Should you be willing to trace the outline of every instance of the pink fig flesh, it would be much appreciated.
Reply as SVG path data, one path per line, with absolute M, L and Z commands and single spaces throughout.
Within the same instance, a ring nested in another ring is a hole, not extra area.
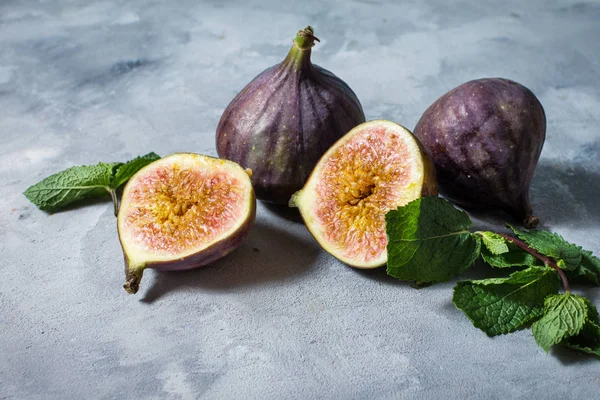
M 177 153 L 159 160 L 145 167 L 132 177 L 124 189 L 118 217 L 119 236 L 125 257 L 126 269 L 125 289 L 131 293 L 137 292 L 144 269 L 149 268 L 161 270 L 179 270 L 196 268 L 210 263 L 225 256 L 239 246 L 246 237 L 255 219 L 256 201 L 248 172 L 234 162 L 192 153 Z
M 325 250 L 346 264 L 358 268 L 374 268 L 384 265 L 387 261 L 385 218 L 387 212 L 424 195 L 433 195 L 437 193 L 432 164 L 416 139 L 407 129 L 390 121 L 376 120 L 358 125 L 332 146 L 320 160 L 303 188 L 292 197 L 291 205 L 298 207 L 309 230 Z

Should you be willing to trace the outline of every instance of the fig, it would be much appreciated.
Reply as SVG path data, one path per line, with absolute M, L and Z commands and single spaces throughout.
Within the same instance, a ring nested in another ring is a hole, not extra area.
M 364 123 L 354 128 L 332 146 L 321 158 L 303 188 L 293 195 L 289 205 L 298 207 L 308 229 L 325 250 L 344 263 L 357 268 L 373 268 L 381 266 L 387 262 L 385 216 L 387 212 L 422 196 L 437 194 L 433 165 L 415 137 L 405 128 L 393 122 L 382 120 L 377 120 Z
M 251 81 L 229 104 L 222 115 L 216 131 L 216 148 L 219 156 L 236 162 L 253 171 L 252 181 L 258 199 L 277 204 L 287 204 L 292 194 L 302 187 L 321 155 L 337 140 L 352 128 L 366 120 L 359 99 L 346 83 L 329 71 L 311 63 L 311 49 L 318 40 L 314 35 L 313 29 L 309 26 L 298 33 L 286 58 L 280 63 L 265 70 Z
M 416 125 L 414 133 L 426 149 L 434 163 L 440 192 L 451 201 L 468 209 L 496 209 L 504 211 L 528 228 L 534 228 L 539 220 L 533 214 L 529 198 L 529 187 L 545 140 L 546 120 L 544 109 L 538 99 L 529 89 L 514 81 L 500 78 L 486 78 L 467 82 L 453 89 L 436 100 L 425 112 Z
M 241 244 L 255 221 L 256 201 L 248 172 L 233 162 L 193 153 L 177 153 L 153 162 L 136 173 L 125 186 L 118 215 L 118 232 L 125 258 L 126 292 L 137 293 L 144 269 L 149 268 L 160 270 L 179 270 L 195 268 L 208 264 L 228 254 Z

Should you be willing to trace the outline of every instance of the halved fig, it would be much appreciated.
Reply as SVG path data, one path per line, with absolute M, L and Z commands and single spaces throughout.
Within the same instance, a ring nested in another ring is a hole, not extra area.
M 240 245 L 247 235 L 255 220 L 256 202 L 254 191 L 250 180 L 250 173 L 234 162 L 192 153 L 177 153 L 156 161 L 143 168 L 130 179 L 124 189 L 118 217 L 119 236 L 125 259 L 126 282 L 124 286 L 126 292 L 137 293 L 144 269 L 175 270 L 191 269 L 208 264 L 226 255 Z
M 358 125 L 334 144 L 321 158 L 303 188 L 293 195 L 289 205 L 298 207 L 309 230 L 325 250 L 344 263 L 357 268 L 375 268 L 387 263 L 385 217 L 387 212 L 422 196 L 437 194 L 433 165 L 412 133 L 402 126 L 389 121 L 375 120 Z

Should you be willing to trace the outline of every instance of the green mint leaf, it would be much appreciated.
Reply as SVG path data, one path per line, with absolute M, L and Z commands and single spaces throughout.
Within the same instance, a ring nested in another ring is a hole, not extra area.
M 597 322 L 593 322 L 588 320 L 585 323 L 581 331 L 578 335 L 570 337 L 560 343 L 573 349 L 598 356 L 600 356 L 600 326 Z
M 29 187 L 24 193 L 27 199 L 44 211 L 51 213 L 58 211 L 82 199 L 106 197 L 110 194 L 116 207 L 115 190 L 129 179 L 133 174 L 146 165 L 160 157 L 153 152 L 125 163 L 100 163 L 96 165 L 75 166 L 52 175 Z
M 554 259 L 559 267 L 567 271 L 566 273 L 569 279 L 578 280 L 586 280 L 600 287 L 600 259 L 594 256 L 591 251 L 584 250 L 579 246 L 573 244 L 566 241 L 558 234 L 542 231 L 521 231 L 509 226 L 517 236 L 531 247 L 543 254 Z
M 388 254 L 387 273 L 395 278 L 414 281 L 418 284 L 439 282 L 446 281 L 469 268 L 478 257 L 480 252 L 481 244 L 478 236 L 473 234 L 469 230 L 472 223 L 467 214 L 455 208 L 452 204 L 441 198 L 435 197 L 425 197 L 413 201 L 386 214 L 386 230 L 388 238 L 387 250 Z
M 579 334 L 583 327 L 587 318 L 590 304 L 588 300 L 577 295 L 569 293 L 548 296 L 544 302 L 544 313 L 542 317 L 532 325 L 532 331 L 537 343 L 547 352 L 552 345 L 557 344 L 569 337 L 575 336 Z
M 142 156 L 138 157 L 124 164 L 119 165 L 116 170 L 112 183 L 111 188 L 116 189 L 126 182 L 138 171 L 147 165 L 156 160 L 160 159 L 160 156 L 153 152 L 152 152 Z
M 487 231 L 481 231 L 477 232 L 474 232 L 480 236 L 485 247 L 491 254 L 496 255 L 500 255 L 508 252 L 509 250 L 506 241 L 503 237 L 496 233 Z
M 551 294 L 557 293 L 559 288 L 559 280 L 557 274 L 551 269 L 546 267 L 540 268 L 535 267 L 515 272 L 506 278 L 496 278 L 458 282 L 454 289 L 453 300 L 455 306 L 463 311 L 472 322 L 474 326 L 482 330 L 490 336 L 508 333 L 519 329 L 543 314 L 544 298 Z
M 24 194 L 30 201 L 44 211 L 52 213 L 57 211 L 81 199 L 107 196 L 113 176 L 113 168 L 117 167 L 120 163 L 110 163 L 112 164 L 99 163 L 98 165 L 86 166 L 75 166 L 50 176 L 27 189 Z
M 600 357 L 600 321 L 596 307 L 588 300 L 584 298 L 585 301 L 588 307 L 588 312 L 586 320 L 582 329 L 578 335 L 569 337 L 562 341 L 561 344 L 576 350 L 595 355 Z
M 507 242 L 508 252 L 500 254 L 493 254 L 485 247 L 482 248 L 481 255 L 484 261 L 492 267 L 501 268 L 508 268 L 520 266 L 531 267 L 541 267 L 544 265 L 542 261 L 538 260 L 537 258 L 518 247 L 511 242 Z
M 593 305 L 589 299 L 585 298 L 583 298 L 588 308 L 588 313 L 586 317 L 586 321 L 589 321 L 596 324 L 600 324 L 600 317 L 599 317 L 597 308 Z
M 582 257 L 582 253 L 581 248 L 570 243 L 563 239 L 560 235 L 546 231 L 522 231 L 508 225 L 510 229 L 514 232 L 516 236 L 538 252 L 555 260 L 561 269 L 572 270 L 577 269 L 580 265 Z
M 592 254 L 592 252 L 586 250 L 582 250 L 582 255 L 581 262 L 580 266 L 576 269 L 572 271 L 567 271 L 568 278 L 573 280 L 582 279 L 586 280 L 596 285 L 596 286 L 600 286 L 600 260 Z

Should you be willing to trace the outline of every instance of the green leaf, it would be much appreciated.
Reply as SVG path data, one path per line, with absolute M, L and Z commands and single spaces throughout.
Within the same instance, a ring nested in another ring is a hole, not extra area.
M 562 344 L 573 349 L 598 356 L 600 356 L 600 326 L 597 322 L 593 322 L 588 320 L 585 323 L 581 331 L 578 335 L 570 337 L 561 343 Z
M 573 278 L 574 279 L 580 278 L 591 282 L 597 286 L 600 286 L 600 260 L 592 254 L 592 252 L 586 250 L 582 250 L 582 255 L 581 262 L 580 266 L 576 269 L 572 271 L 567 271 L 569 279 Z
M 29 187 L 24 193 L 27 199 L 44 211 L 52 213 L 60 210 L 82 199 L 106 197 L 110 194 L 131 177 L 138 170 L 159 157 L 154 153 L 150 153 L 142 157 L 139 157 L 127 163 L 100 163 L 96 165 L 75 166 L 52 175 Z
M 386 230 L 388 238 L 387 250 L 388 254 L 387 273 L 398 279 L 415 281 L 419 284 L 446 281 L 469 268 L 477 258 L 480 252 L 481 244 L 478 236 L 473 234 L 469 230 L 472 223 L 467 214 L 455 208 L 452 204 L 441 198 L 435 197 L 425 197 L 413 201 L 406 205 L 386 214 Z
M 567 338 L 560 343 L 561 344 L 576 350 L 595 355 L 600 356 L 600 322 L 597 309 L 588 299 L 584 298 L 588 308 L 586 320 L 582 329 L 579 334 Z
M 507 242 L 508 252 L 496 255 L 491 253 L 486 247 L 482 247 L 481 255 L 486 263 L 493 267 L 500 268 L 508 268 L 520 266 L 529 267 L 541 267 L 544 265 L 542 261 L 538 260 L 537 258 L 518 247 L 511 242 Z
M 520 239 L 539 252 L 554 259 L 559 267 L 566 270 L 568 278 L 573 280 L 584 279 L 600 287 L 600 259 L 594 256 L 592 252 L 583 249 L 579 246 L 575 245 L 564 240 L 560 235 L 544 231 L 521 231 L 509 226 L 517 236 Z
M 473 323 L 473 325 L 491 336 L 508 333 L 521 328 L 533 320 L 541 316 L 543 312 L 544 297 L 558 292 L 559 280 L 556 273 L 551 269 L 546 267 L 540 268 L 533 267 L 522 271 L 518 271 L 505 278 L 496 278 L 458 282 L 454 289 L 453 300 L 455 306 L 463 311 Z
M 577 269 L 580 265 L 582 257 L 582 253 L 581 248 L 570 243 L 563 239 L 560 235 L 546 231 L 522 231 L 508 225 L 510 229 L 514 232 L 516 236 L 543 255 L 550 257 L 556 261 L 558 266 L 563 269 L 572 270 Z
M 107 196 L 112 179 L 112 169 L 119 163 L 106 164 L 102 162 L 97 165 L 87 166 L 75 166 L 61 172 L 52 175 L 27 189 L 24 194 L 30 201 L 44 211 L 52 213 L 62 209 L 80 199 Z
M 134 174 L 147 165 L 154 161 L 160 159 L 160 156 L 153 152 L 152 152 L 142 156 L 138 157 L 124 164 L 119 165 L 116 170 L 116 172 L 111 186 L 114 190 L 119 187 L 130 179 Z
M 542 317 L 532 325 L 533 334 L 537 343 L 547 352 L 552 345 L 557 344 L 569 337 L 574 336 L 579 334 L 583 327 L 587 317 L 589 308 L 589 300 L 570 293 L 547 296 L 544 302 L 544 313 Z
M 598 312 L 596 307 L 586 298 L 584 298 L 588 307 L 588 309 L 587 320 L 592 322 L 596 324 L 600 324 L 600 320 Z
M 480 236 L 485 247 L 491 255 L 500 255 L 508 252 L 509 250 L 506 241 L 503 237 L 496 233 L 487 231 L 480 231 L 475 233 Z

